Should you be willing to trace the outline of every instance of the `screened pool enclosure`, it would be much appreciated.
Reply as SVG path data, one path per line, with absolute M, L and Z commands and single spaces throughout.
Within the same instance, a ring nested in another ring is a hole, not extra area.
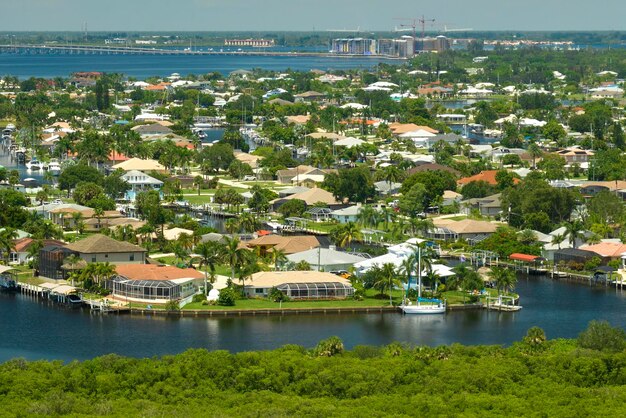
M 277 286 L 277 289 L 283 292 L 291 299 L 341 299 L 353 296 L 354 294 L 354 288 L 348 284 L 337 282 L 322 282 L 318 283 L 285 283 Z

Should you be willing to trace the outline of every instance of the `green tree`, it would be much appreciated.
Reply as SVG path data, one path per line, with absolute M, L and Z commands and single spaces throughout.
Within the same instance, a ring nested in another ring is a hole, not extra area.
M 580 347 L 593 350 L 612 352 L 622 352 L 626 347 L 626 333 L 623 329 L 616 327 L 612 327 L 607 321 L 591 321 L 588 326 L 587 329 L 580 334 L 577 339 L 577 343 Z

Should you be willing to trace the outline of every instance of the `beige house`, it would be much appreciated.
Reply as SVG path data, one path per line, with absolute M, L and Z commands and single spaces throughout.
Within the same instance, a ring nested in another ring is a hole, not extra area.
M 113 170 L 120 169 L 126 171 L 130 171 L 135 170 L 140 171 L 146 173 L 154 171 L 160 173 L 164 173 L 167 171 L 166 168 L 157 161 L 149 159 L 132 158 L 128 160 L 112 166 Z
M 101 234 L 95 234 L 76 242 L 67 245 L 66 249 L 76 253 L 84 260 L 89 263 L 102 262 L 100 263 L 108 262 L 112 264 L 145 264 L 146 254 L 146 249 L 127 242 L 118 241 Z
M 245 293 L 250 297 L 266 297 L 272 288 L 276 288 L 292 299 L 308 300 L 317 299 L 342 299 L 354 295 L 354 289 L 348 280 L 334 274 L 315 271 L 276 271 L 274 272 L 262 272 L 254 273 L 251 278 L 244 286 Z

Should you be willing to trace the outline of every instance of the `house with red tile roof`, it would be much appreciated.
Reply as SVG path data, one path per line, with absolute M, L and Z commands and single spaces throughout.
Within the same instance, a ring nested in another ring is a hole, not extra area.
M 484 181 L 493 186 L 497 185 L 496 176 L 499 170 L 486 170 L 474 175 L 469 177 L 465 177 L 458 180 L 457 183 L 460 187 L 474 181 Z M 519 183 L 520 180 L 516 178 L 514 181 L 515 184 Z

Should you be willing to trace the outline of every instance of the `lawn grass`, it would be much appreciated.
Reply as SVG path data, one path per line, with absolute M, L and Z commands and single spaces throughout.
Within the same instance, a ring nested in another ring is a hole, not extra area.
M 279 303 L 264 298 L 252 299 L 254 298 L 237 300 L 235 306 L 203 305 L 201 302 L 186 304 L 183 309 L 188 310 L 241 310 L 272 309 L 281 308 L 285 309 L 328 308 L 378 307 L 389 306 L 389 300 L 388 296 L 377 298 L 377 290 L 369 289 L 366 293 L 364 300 L 347 299 L 341 300 L 299 301 L 290 301 Z M 394 305 L 400 304 L 404 292 L 400 290 L 394 290 L 392 294 Z

